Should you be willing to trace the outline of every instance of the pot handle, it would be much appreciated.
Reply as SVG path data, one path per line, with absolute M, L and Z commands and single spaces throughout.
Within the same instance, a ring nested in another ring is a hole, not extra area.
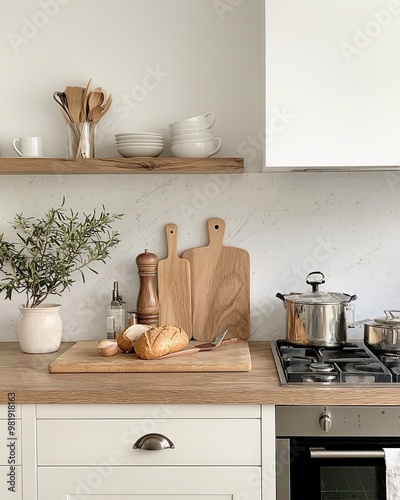
M 354 328 L 359 325 L 365 324 L 366 322 L 370 322 L 374 321 L 374 320 L 370 318 L 367 318 L 362 320 L 351 322 L 347 325 L 349 329 L 350 328 Z
M 347 296 L 348 298 L 349 296 L 348 303 L 353 301 L 357 299 L 357 295 L 353 294 L 355 295 L 351 295 L 344 293 L 343 295 Z
M 355 322 L 355 313 L 354 304 L 350 304 L 350 302 L 357 299 L 357 295 L 355 295 L 343 294 L 349 297 L 348 302 L 345 304 L 346 314 L 347 327 L 350 328 L 355 328 L 355 326 L 360 322 Z
M 286 300 L 284 295 L 278 292 L 276 295 L 276 297 L 280 299 L 285 303 L 286 303 Z
M 386 314 L 386 319 L 399 319 L 400 317 L 400 310 L 384 310 L 385 316 Z
M 308 274 L 306 278 L 306 283 L 312 286 L 312 291 L 314 292 L 319 290 L 319 285 L 320 285 L 325 283 L 325 277 L 323 273 L 319 271 L 313 271 Z M 310 280 L 310 276 L 312 276 L 313 275 L 320 275 L 320 279 L 318 279 Z

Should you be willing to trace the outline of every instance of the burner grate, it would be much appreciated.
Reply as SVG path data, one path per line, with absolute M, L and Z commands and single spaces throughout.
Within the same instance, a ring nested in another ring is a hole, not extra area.
M 306 383 L 364 385 L 368 384 L 400 382 L 400 359 L 391 360 L 384 363 L 376 356 L 361 342 L 353 342 L 344 344 L 342 348 L 330 348 L 306 346 L 295 346 L 284 340 L 277 340 L 273 345 L 273 352 L 282 383 L 291 384 L 302 384 Z M 390 363 L 396 366 L 391 367 Z

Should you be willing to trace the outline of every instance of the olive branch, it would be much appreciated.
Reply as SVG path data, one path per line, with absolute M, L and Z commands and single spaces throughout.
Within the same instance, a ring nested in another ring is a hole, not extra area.
M 17 214 L 11 226 L 15 229 L 17 241 L 12 243 L 4 240 L 4 234 L 0 234 L 0 272 L 3 276 L 0 282 L 0 293 L 5 292 L 5 299 L 11 299 L 13 291 L 26 294 L 25 307 L 35 307 L 43 303 L 49 295 L 60 295 L 76 281 L 70 276 L 78 270 L 85 283 L 84 267 L 97 274 L 99 273 L 89 265 L 96 261 L 105 262 L 110 255 L 110 249 L 114 247 L 120 242 L 119 233 L 111 230 L 112 223 L 117 219 L 121 219 L 123 214 L 108 214 L 103 204 L 101 212 L 97 215 L 96 211 L 89 215 L 84 214 L 82 219 L 79 214 L 64 208 L 65 198 L 59 208 L 48 210 L 43 218 L 37 219 Z

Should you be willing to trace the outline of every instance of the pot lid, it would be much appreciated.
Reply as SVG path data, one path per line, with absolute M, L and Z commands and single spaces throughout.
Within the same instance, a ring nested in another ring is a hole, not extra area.
M 333 305 L 337 304 L 346 303 L 356 299 L 356 296 L 343 293 L 329 292 L 324 292 L 320 291 L 312 292 L 313 291 L 300 294 L 289 294 L 284 296 L 288 302 L 294 302 L 300 304 L 322 304 Z
M 283 295 L 286 301 L 293 302 L 300 304 L 326 304 L 332 305 L 346 303 L 356 299 L 356 295 L 351 295 L 343 293 L 331 292 L 326 292 L 319 290 L 319 286 L 325 282 L 325 277 L 323 273 L 318 271 L 309 273 L 306 279 L 306 283 L 311 285 L 313 289 L 303 293 L 291 293 L 287 295 Z
M 394 326 L 400 326 L 400 311 L 398 310 L 384 310 L 385 316 L 386 317 L 382 318 L 376 318 L 373 320 L 377 323 Z

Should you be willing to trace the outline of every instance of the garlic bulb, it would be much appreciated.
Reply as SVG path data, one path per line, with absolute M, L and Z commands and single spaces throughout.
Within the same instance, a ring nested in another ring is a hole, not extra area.
M 102 356 L 111 356 L 115 355 L 118 351 L 118 345 L 116 340 L 108 339 L 104 339 L 100 341 L 99 341 L 97 345 L 97 348 L 99 352 Z

